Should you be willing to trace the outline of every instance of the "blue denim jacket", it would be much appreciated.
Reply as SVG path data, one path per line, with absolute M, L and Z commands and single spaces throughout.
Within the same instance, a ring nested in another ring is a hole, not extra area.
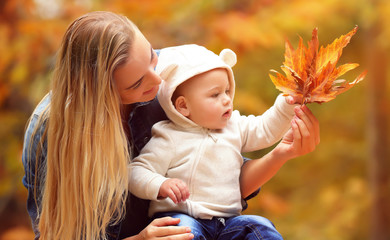
M 42 190 L 40 181 L 43 174 L 43 169 L 40 167 L 39 171 L 37 171 L 38 176 L 35 176 L 36 170 L 36 166 L 44 166 L 46 159 L 47 148 L 46 144 L 46 140 L 42 138 L 46 124 L 44 124 L 38 129 L 35 135 L 34 139 L 31 138 L 36 127 L 38 123 L 39 116 L 44 112 L 50 101 L 50 96 L 46 96 L 42 101 L 37 107 L 31 117 L 31 119 L 25 133 L 24 139 L 22 159 L 23 167 L 24 165 L 25 174 L 22 180 L 23 184 L 28 190 L 27 209 L 31 219 L 34 233 L 35 233 L 35 239 L 39 239 L 39 233 L 37 230 L 37 222 L 38 210 L 39 201 L 35 201 L 34 194 L 35 190 L 38 197 L 39 195 L 38 191 Z M 38 161 L 40 162 L 36 164 L 36 152 L 39 146 L 41 149 L 41 156 Z M 37 189 L 35 189 L 35 179 L 37 182 Z M 30 143 L 31 145 L 31 150 L 29 153 Z

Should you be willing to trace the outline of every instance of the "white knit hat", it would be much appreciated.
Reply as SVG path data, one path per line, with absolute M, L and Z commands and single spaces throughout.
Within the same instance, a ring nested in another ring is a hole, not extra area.
M 171 47 L 162 49 L 159 56 L 156 71 L 163 80 L 160 86 L 158 96 L 158 100 L 169 118 L 173 120 L 177 118 L 177 116 L 172 116 L 178 114 L 173 105 L 171 99 L 175 90 L 180 84 L 197 75 L 218 68 L 223 68 L 227 70 L 229 81 L 231 98 L 233 99 L 234 95 L 235 84 L 233 72 L 231 68 L 235 65 L 237 60 L 236 55 L 231 49 L 223 49 L 219 55 L 217 55 L 204 47 L 193 44 L 189 45 L 183 45 L 175 47 Z

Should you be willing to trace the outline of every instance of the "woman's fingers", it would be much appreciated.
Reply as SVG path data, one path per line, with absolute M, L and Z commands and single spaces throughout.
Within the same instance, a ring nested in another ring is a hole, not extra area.
M 319 142 L 319 126 L 318 121 L 307 106 L 300 106 L 302 107 L 297 107 L 294 109 L 297 117 L 294 118 L 295 121 L 299 129 L 299 130 L 301 137 L 300 142 L 301 140 L 301 148 L 300 150 L 301 154 L 305 154 L 310 152 L 314 150 L 316 146 Z
M 317 145 L 319 144 L 320 140 L 320 132 L 319 123 L 317 119 L 306 105 L 301 107 L 302 112 L 304 113 L 307 118 L 308 122 L 309 120 L 310 122 L 307 126 L 310 132 L 310 133 L 314 140 L 314 144 Z
M 173 225 L 177 225 L 180 221 L 180 219 L 178 218 L 167 217 L 163 217 L 161 218 L 157 218 L 152 221 L 150 225 L 157 226 L 157 227 Z
M 300 152 L 300 150 L 302 147 L 302 136 L 300 130 L 299 124 L 301 124 L 297 122 L 302 122 L 298 117 L 294 117 L 292 121 L 293 139 L 292 143 L 293 149 L 298 150 L 297 152 Z
M 304 111 L 307 116 L 309 116 L 311 122 L 314 129 L 313 128 L 313 132 L 315 139 L 315 143 L 318 144 L 319 144 L 320 140 L 320 130 L 319 123 L 317 119 L 310 110 L 307 106 L 303 106 L 302 110 Z
M 149 226 L 146 227 L 140 234 L 141 239 L 149 240 L 156 239 L 162 240 L 167 239 L 182 240 L 193 239 L 193 235 L 189 227 L 174 226 L 172 225 L 177 225 L 181 220 L 177 218 L 166 217 L 158 218 L 152 221 Z
M 191 233 L 183 233 L 185 234 L 180 234 L 174 235 L 163 237 L 158 238 L 158 240 L 190 240 L 194 238 L 194 235 Z
M 154 228 L 154 235 L 157 237 L 162 237 L 176 235 L 190 233 L 191 231 L 192 230 L 188 227 L 180 226 L 160 226 L 162 227 L 158 227 Z
M 278 151 L 276 151 L 287 159 L 289 159 L 304 155 L 308 153 L 313 151 L 320 141 L 319 126 L 318 120 L 315 117 L 310 110 L 310 109 L 305 106 L 301 106 L 294 108 L 296 114 L 293 118 L 291 122 L 291 128 L 284 136 L 281 142 L 277 146 Z
M 295 113 L 299 118 L 300 119 L 304 122 L 308 129 L 312 129 L 313 128 L 312 117 L 313 116 L 310 110 L 305 106 L 298 106 L 294 108 Z

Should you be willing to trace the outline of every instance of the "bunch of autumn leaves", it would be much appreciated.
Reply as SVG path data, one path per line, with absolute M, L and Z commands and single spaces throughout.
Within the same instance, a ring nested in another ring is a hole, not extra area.
M 340 37 L 325 47 L 321 47 L 318 51 L 319 45 L 316 27 L 312 33 L 312 38 L 308 43 L 308 47 L 304 46 L 302 38 L 300 38 L 299 45 L 295 51 L 290 42 L 286 40 L 285 60 L 281 68 L 286 76 L 283 75 L 274 70 L 270 70 L 276 74 L 276 76 L 270 74 L 270 77 L 275 86 L 286 95 L 298 96 L 302 96 L 302 104 L 314 102 L 320 103 L 327 102 L 333 99 L 338 95 L 346 91 L 365 78 L 367 70 L 360 74 L 354 81 L 350 82 L 337 78 L 360 65 L 356 63 L 348 63 L 337 67 L 336 65 L 342 54 L 343 48 L 349 43 L 351 38 L 357 31 L 356 27 L 347 34 Z

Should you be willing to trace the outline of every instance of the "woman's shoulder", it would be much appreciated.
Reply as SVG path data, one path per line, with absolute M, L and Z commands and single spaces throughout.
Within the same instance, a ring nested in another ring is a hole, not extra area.
M 49 105 L 51 101 L 51 94 L 49 93 L 48 92 L 38 104 L 34 110 L 33 113 L 33 115 L 39 116 L 48 109 Z
M 28 140 L 32 137 L 36 138 L 40 138 L 45 130 L 48 110 L 50 103 L 51 97 L 49 92 L 40 102 L 36 107 L 33 112 L 28 122 L 27 127 L 25 134 L 25 141 L 30 141 Z

